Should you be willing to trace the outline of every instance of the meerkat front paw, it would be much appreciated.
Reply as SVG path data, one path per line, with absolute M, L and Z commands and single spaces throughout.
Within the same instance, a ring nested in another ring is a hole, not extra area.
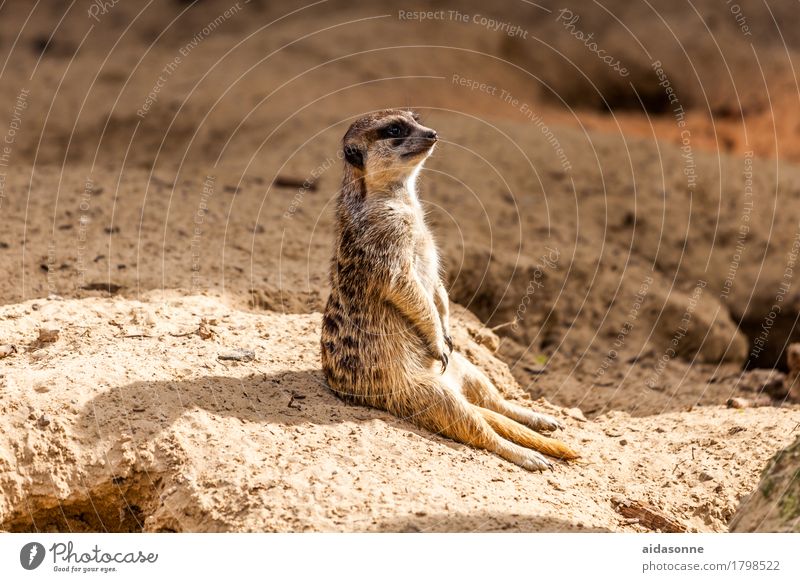
M 452 354 L 454 348 L 454 344 L 453 343 L 452 338 L 448 333 L 444 333 L 444 340 L 450 354 Z
M 438 342 L 431 347 L 430 352 L 433 359 L 441 362 L 441 372 L 443 375 L 447 368 L 449 361 L 449 357 L 446 351 L 447 347 L 446 344 L 446 340 L 442 339 L 444 340 Z

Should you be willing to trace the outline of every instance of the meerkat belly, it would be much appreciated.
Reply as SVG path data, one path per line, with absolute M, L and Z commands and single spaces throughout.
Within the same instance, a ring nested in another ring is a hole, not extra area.
M 420 366 L 425 357 L 425 347 L 413 327 L 392 305 L 381 301 L 345 301 L 332 294 L 323 319 L 321 344 L 323 370 L 330 385 L 338 394 L 351 400 L 368 403 L 374 406 L 381 404 L 375 399 L 381 394 L 386 394 L 412 383 L 421 370 Z

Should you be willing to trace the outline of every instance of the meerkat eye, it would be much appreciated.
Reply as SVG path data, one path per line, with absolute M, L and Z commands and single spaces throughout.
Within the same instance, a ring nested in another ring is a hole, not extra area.
M 398 124 L 390 124 L 384 131 L 385 135 L 390 138 L 396 138 L 401 136 L 402 130 L 401 126 Z

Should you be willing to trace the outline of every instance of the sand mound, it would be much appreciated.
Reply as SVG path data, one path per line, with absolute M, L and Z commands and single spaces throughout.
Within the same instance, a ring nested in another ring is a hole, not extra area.
M 393 531 L 596 530 L 633 531 L 650 528 L 616 510 L 620 499 L 650 508 L 680 527 L 693 531 L 723 531 L 739 500 L 755 487 L 760 469 L 773 454 L 792 440 L 791 432 L 800 420 L 800 411 L 783 409 L 732 410 L 714 407 L 638 419 L 618 412 L 587 421 L 576 411 L 560 409 L 540 400 L 533 404 L 565 421 L 562 438 L 582 451 L 583 460 L 543 474 L 529 473 L 492 455 L 440 438 L 377 410 L 344 404 L 332 395 L 323 381 L 317 354 L 319 314 L 250 313 L 237 310 L 218 297 L 158 293 L 139 301 L 124 299 L 36 300 L 0 308 L 0 335 L 17 349 L 3 360 L 0 405 L 0 528 L 15 531 L 225 531 L 386 530 Z M 456 346 L 487 372 L 509 397 L 529 401 L 504 365 L 489 352 L 498 341 L 474 316 L 454 305 Z

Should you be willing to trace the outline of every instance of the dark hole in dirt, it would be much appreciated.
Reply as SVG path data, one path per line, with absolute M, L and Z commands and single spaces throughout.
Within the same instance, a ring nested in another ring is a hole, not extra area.
M 788 371 L 785 351 L 791 343 L 800 341 L 800 330 L 798 326 L 800 312 L 794 310 L 786 312 L 779 313 L 772 319 L 770 312 L 764 313 L 760 311 L 745 317 L 738 321 L 741 330 L 748 338 L 750 349 L 749 355 L 745 365 L 745 369 L 765 368 L 775 368 L 784 372 Z
M 70 43 L 59 40 L 43 35 L 33 37 L 30 42 L 30 48 L 35 55 L 39 55 L 43 57 L 54 57 L 67 58 L 73 56 L 76 48 Z
M 49 39 L 45 36 L 38 36 L 31 41 L 31 46 L 33 51 L 37 54 L 46 53 L 51 46 Z
M 0 529 L 12 532 L 72 532 L 76 533 L 89 532 L 131 533 L 142 531 L 147 509 L 151 506 L 158 483 L 152 484 L 146 479 L 123 490 L 115 480 L 84 498 L 51 506 L 51 499 L 27 499 L 27 507 L 23 508 L 13 517 L 0 525 Z

